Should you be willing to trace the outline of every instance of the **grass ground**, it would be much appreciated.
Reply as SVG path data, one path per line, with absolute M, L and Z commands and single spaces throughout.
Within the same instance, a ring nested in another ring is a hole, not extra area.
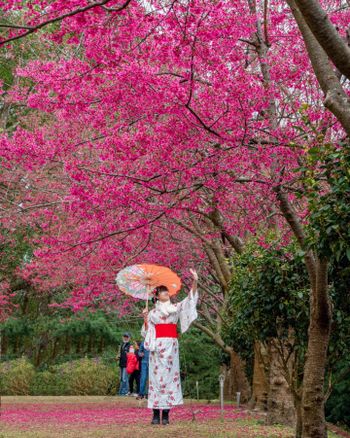
M 281 426 L 265 426 L 263 417 L 251 413 L 242 408 L 226 404 L 223 417 L 218 404 L 212 403 L 186 401 L 184 406 L 178 407 L 171 411 L 171 424 L 167 426 L 153 426 L 149 424 L 151 415 L 146 405 L 146 401 L 137 401 L 133 398 L 123 397 L 2 397 L 0 438 L 131 438 L 145 437 L 152 438 L 207 438 L 212 437 L 219 438 L 254 437 L 293 438 L 293 431 L 289 428 Z M 335 438 L 339 436 L 331 433 L 330 437 Z

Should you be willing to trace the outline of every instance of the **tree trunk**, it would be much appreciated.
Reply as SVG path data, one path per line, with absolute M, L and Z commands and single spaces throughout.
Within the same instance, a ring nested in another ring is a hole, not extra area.
M 308 343 L 304 368 L 302 395 L 302 438 L 326 438 L 327 434 L 324 407 L 325 402 L 324 387 L 324 378 L 330 334 L 332 313 L 328 290 L 328 261 L 324 258 L 320 258 L 312 251 L 307 248 L 306 239 L 303 228 L 293 208 L 289 202 L 286 194 L 282 190 L 280 185 L 275 188 L 281 211 L 289 224 L 302 248 L 306 251 L 305 258 L 305 264 L 308 271 L 311 286 L 310 303 L 310 319 L 308 333 Z M 299 19 L 300 17 L 296 9 L 294 9 L 295 17 Z M 293 4 L 294 0 L 287 0 L 289 4 Z M 302 20 L 299 21 L 303 25 Z
M 42 349 L 43 349 L 41 345 L 39 344 L 38 348 L 35 355 L 34 364 L 35 368 L 37 368 L 39 367 L 41 363 Z
M 76 346 L 76 353 L 79 354 L 80 354 L 82 350 L 82 346 L 83 340 L 82 336 L 79 336 Z
M 92 335 L 90 334 L 88 339 L 87 352 L 89 354 L 91 354 L 92 351 L 93 339 Z
M 280 355 L 275 345 L 275 340 L 272 340 L 269 345 L 270 361 L 269 387 L 268 402 L 268 409 L 267 424 L 283 424 L 295 427 L 295 413 L 294 402 L 292 394 L 288 384 L 284 376 L 284 371 Z
M 344 76 L 350 79 L 350 49 L 347 43 L 342 37 L 337 28 L 330 19 L 326 11 L 321 6 L 318 0 L 294 0 L 302 14 L 304 19 L 320 45 L 337 68 Z
M 0 356 L 5 355 L 7 354 L 8 344 L 8 340 L 7 336 L 2 335 L 2 337 L 0 333 L 1 344 L 0 347 Z
M 250 385 L 246 376 L 245 369 L 245 364 L 231 346 L 226 345 L 224 341 L 219 334 L 214 332 L 196 320 L 193 325 L 206 334 L 226 353 L 230 355 L 230 363 L 229 367 L 222 366 L 221 371 L 225 376 L 224 391 L 225 397 L 231 400 L 236 399 L 236 392 L 241 392 L 241 403 L 248 403 L 250 396 Z
M 21 303 L 21 307 L 22 315 L 27 315 L 28 311 L 29 304 L 29 300 L 28 291 L 25 291 L 22 304 Z
M 13 350 L 13 353 L 16 354 L 18 353 L 20 344 L 20 337 L 18 336 L 16 336 Z
M 255 408 L 259 410 L 266 411 L 267 409 L 267 402 L 269 390 L 268 370 L 269 360 L 268 353 L 265 348 L 261 342 L 256 341 L 254 344 L 254 364 L 253 375 L 252 392 L 252 396 L 249 403 L 251 408 Z
M 324 390 L 324 378 L 331 324 L 331 308 L 328 293 L 328 278 L 327 273 L 328 267 L 327 260 L 317 260 L 316 279 L 316 283 L 312 291 L 310 319 L 308 334 L 307 356 L 304 368 L 303 389 L 302 395 L 303 423 L 303 431 L 302 436 L 305 438 L 323 438 L 327 437 L 327 433 L 324 408 L 325 401 Z
M 58 351 L 59 339 L 55 338 L 53 343 L 53 347 L 52 351 L 51 360 L 54 361 L 58 353 Z
M 104 348 L 105 342 L 104 343 L 104 338 L 105 337 L 101 336 L 99 344 L 98 353 L 102 353 L 102 352 Z
M 236 399 L 237 392 L 241 392 L 240 399 L 241 403 L 247 403 L 249 399 L 250 395 L 250 386 L 245 373 L 245 366 L 243 362 L 235 351 L 230 353 L 230 362 L 229 366 L 225 365 L 221 365 L 221 373 L 225 376 L 224 385 L 224 398 L 231 401 Z
M 70 354 L 71 346 L 71 336 L 67 334 L 66 336 L 64 348 L 64 354 Z
M 295 433 L 295 438 L 301 438 L 302 436 L 302 405 L 300 397 L 297 401 L 297 399 L 294 399 L 295 407 L 296 418 Z

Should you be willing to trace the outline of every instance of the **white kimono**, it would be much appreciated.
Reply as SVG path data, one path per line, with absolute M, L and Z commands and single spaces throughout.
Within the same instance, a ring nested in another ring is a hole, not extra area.
M 181 333 L 186 332 L 190 325 L 197 317 L 197 312 L 196 307 L 198 299 L 198 293 L 191 290 L 188 296 L 179 303 L 170 306 L 157 301 L 155 308 L 148 313 L 148 330 L 143 326 L 141 332 L 145 339 L 144 347 L 150 351 L 149 368 L 149 377 L 148 408 L 161 409 L 169 409 L 176 405 L 183 404 L 183 398 L 180 378 L 179 351 L 178 339 L 165 337 L 156 338 L 156 333 L 155 324 L 176 324 L 180 318 Z

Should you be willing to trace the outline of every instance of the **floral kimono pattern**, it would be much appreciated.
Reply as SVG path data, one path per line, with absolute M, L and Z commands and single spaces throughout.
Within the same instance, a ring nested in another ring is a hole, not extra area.
M 190 325 L 197 317 L 196 307 L 198 299 L 198 293 L 191 290 L 188 296 L 182 301 L 174 305 L 171 313 L 163 309 L 162 304 L 158 301 L 155 308 L 149 312 L 148 319 L 148 329 L 142 328 L 142 333 L 145 337 L 145 348 L 150 351 L 149 368 L 149 379 L 148 408 L 161 409 L 169 409 L 177 405 L 183 404 L 183 400 L 180 376 L 179 351 L 178 339 L 164 337 L 156 338 L 155 324 L 175 324 L 180 320 L 181 333 L 186 332 Z

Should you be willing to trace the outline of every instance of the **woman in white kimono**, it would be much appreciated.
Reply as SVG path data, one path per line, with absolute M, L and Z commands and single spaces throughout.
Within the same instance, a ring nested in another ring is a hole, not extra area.
M 197 284 L 198 276 L 196 271 L 190 270 L 193 277 L 193 284 L 188 297 L 176 304 L 172 304 L 169 297 L 168 290 L 165 286 L 160 286 L 156 288 L 154 292 L 156 301 L 155 308 L 148 313 L 144 310 L 144 324 L 141 332 L 145 339 L 144 346 L 150 351 L 149 368 L 149 379 L 148 408 L 153 409 L 153 415 L 152 424 L 160 424 L 160 409 L 162 409 L 162 424 L 169 424 L 169 410 L 174 406 L 183 404 L 183 400 L 180 377 L 179 354 L 179 349 L 176 324 L 180 320 L 181 333 L 186 332 L 190 325 L 197 317 L 196 307 L 198 299 Z

